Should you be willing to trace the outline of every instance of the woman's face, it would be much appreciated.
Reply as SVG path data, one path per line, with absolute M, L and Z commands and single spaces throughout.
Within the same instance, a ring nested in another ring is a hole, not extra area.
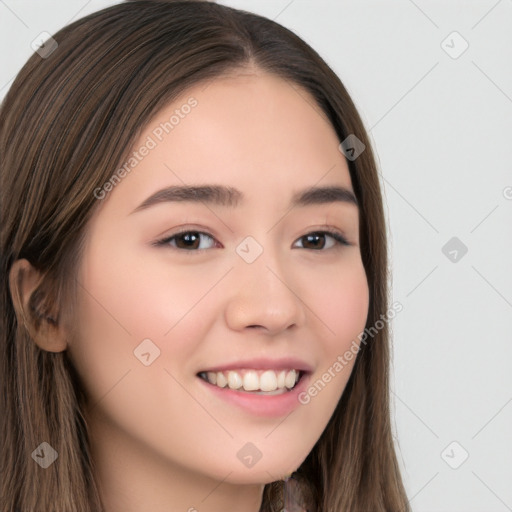
M 302 463 L 324 430 L 344 390 L 355 360 L 338 363 L 364 329 L 368 311 L 369 291 L 360 253 L 358 207 L 340 194 L 311 194 L 318 187 L 339 187 L 353 192 L 347 164 L 334 130 L 308 93 L 270 74 L 242 74 L 193 87 L 156 115 L 142 132 L 132 151 L 138 152 L 113 182 L 97 192 L 101 204 L 90 221 L 79 275 L 79 310 L 68 352 L 84 384 L 89 398 L 88 420 L 93 444 L 146 461 L 141 470 L 150 472 L 153 464 L 186 475 L 238 483 L 267 483 L 291 473 Z M 237 388 L 241 382 L 248 388 L 270 389 L 279 384 L 278 394 L 262 394 Z M 190 197 L 181 187 L 213 187 Z M 340 243 L 325 231 L 341 232 L 350 245 Z M 176 190 L 163 194 L 141 207 L 151 196 L 172 186 Z M 217 384 L 207 383 L 199 374 L 208 371 Z M 305 372 L 294 389 L 294 370 Z M 293 200 L 307 193 L 303 201 Z M 234 193 L 230 201 L 226 189 Z

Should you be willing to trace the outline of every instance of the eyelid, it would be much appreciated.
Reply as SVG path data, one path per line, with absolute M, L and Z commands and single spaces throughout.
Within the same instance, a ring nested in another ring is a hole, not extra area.
M 347 238 L 341 230 L 330 228 L 320 230 L 314 231 L 307 233 L 302 236 L 306 236 L 310 234 L 319 233 L 329 236 L 335 240 L 336 244 L 332 249 L 340 248 L 344 246 L 349 246 L 353 245 Z M 325 252 L 320 250 L 317 252 Z
M 188 233 L 197 233 L 208 237 L 214 240 L 215 244 L 220 244 L 216 237 L 207 231 L 193 227 L 186 227 L 172 233 L 171 234 L 158 239 L 150 244 L 158 247 L 167 247 L 173 250 L 181 252 L 192 253 L 200 253 L 205 251 L 209 249 L 202 249 L 190 250 L 182 249 L 170 246 L 169 242 L 179 236 Z
M 346 236 L 342 230 L 333 226 L 324 225 L 316 228 L 311 228 L 302 235 L 297 238 L 294 243 L 309 235 L 316 234 L 323 234 L 332 238 L 335 240 L 335 245 L 327 249 L 309 249 L 310 251 L 322 253 L 354 245 Z M 180 235 L 193 232 L 200 235 L 204 235 L 214 240 L 216 244 L 222 245 L 217 239 L 216 237 L 207 231 L 203 231 L 204 228 L 195 226 L 186 226 L 170 234 L 153 242 L 152 245 L 159 247 L 167 247 L 176 251 L 188 253 L 200 253 L 215 248 L 215 247 L 208 249 L 196 249 L 190 250 L 173 247 L 169 245 L 169 242 Z

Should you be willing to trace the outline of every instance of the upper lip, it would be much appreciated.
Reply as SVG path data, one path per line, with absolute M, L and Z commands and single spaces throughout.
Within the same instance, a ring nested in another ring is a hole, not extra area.
M 309 373 L 313 371 L 313 368 L 309 364 L 302 360 L 291 357 L 286 358 L 273 359 L 267 358 L 261 358 L 240 360 L 229 363 L 221 364 L 204 369 L 198 373 L 207 372 L 220 372 L 229 370 L 246 369 L 250 369 L 263 370 L 267 369 L 272 370 L 289 370 L 293 369 Z

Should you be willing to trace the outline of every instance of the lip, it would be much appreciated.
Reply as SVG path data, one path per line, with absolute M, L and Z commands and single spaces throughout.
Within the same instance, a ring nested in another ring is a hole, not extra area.
M 226 364 L 219 365 L 205 369 L 203 369 L 197 373 L 208 372 L 221 372 L 230 370 L 247 369 L 264 370 L 268 369 L 273 370 L 289 370 L 293 369 L 308 373 L 312 373 L 313 369 L 308 363 L 299 359 L 290 357 L 288 358 L 273 359 L 267 358 L 259 358 L 248 360 L 241 360 Z
M 260 395 L 247 392 L 231 390 L 229 387 L 223 388 L 218 387 L 199 377 L 196 377 L 207 390 L 220 399 L 239 408 L 252 415 L 263 417 L 281 417 L 286 416 L 302 405 L 298 398 L 301 393 L 307 389 L 311 376 L 311 372 L 304 372 L 299 381 L 293 389 L 279 395 Z

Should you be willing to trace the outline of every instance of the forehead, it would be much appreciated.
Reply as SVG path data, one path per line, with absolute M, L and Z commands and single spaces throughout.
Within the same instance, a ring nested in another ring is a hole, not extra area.
M 339 142 L 336 132 L 311 95 L 306 90 L 279 77 L 261 72 L 242 71 L 193 86 L 155 114 L 144 127 L 127 158 L 134 166 L 113 192 L 109 192 L 110 196 L 130 195 L 134 208 L 148 196 L 163 186 L 223 183 L 244 191 L 246 198 L 259 197 L 287 201 L 297 190 L 312 186 L 340 185 L 352 190 L 350 176 L 345 158 L 338 148 Z M 134 153 L 139 153 L 138 160 L 134 161 Z

